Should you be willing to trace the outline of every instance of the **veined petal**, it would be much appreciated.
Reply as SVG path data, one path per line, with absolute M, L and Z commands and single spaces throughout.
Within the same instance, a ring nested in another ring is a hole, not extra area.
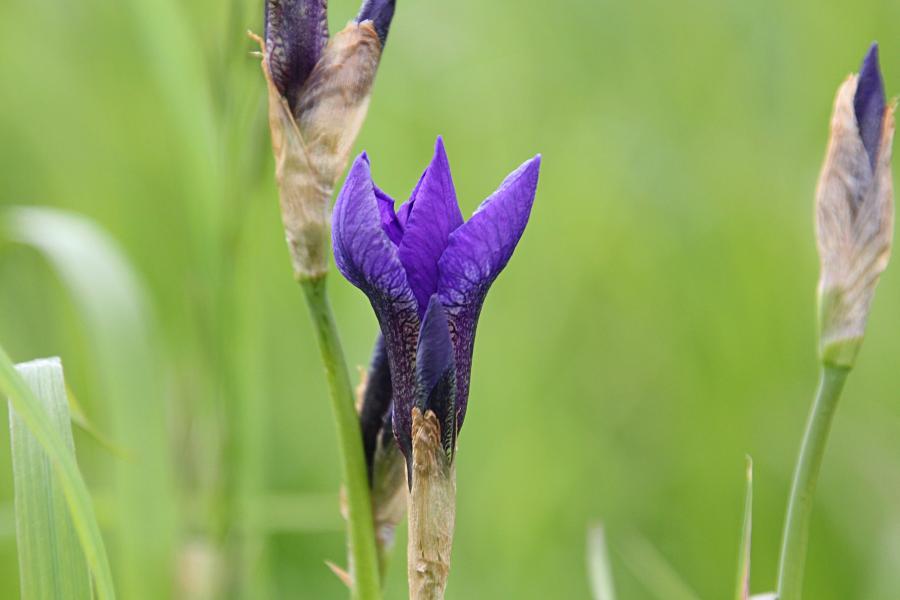
M 380 324 L 389 360 L 394 401 L 412 405 L 415 397 L 415 380 L 414 365 L 419 322 L 416 301 L 407 281 L 405 272 L 398 256 L 398 250 L 383 229 L 368 159 L 363 153 L 355 161 L 349 172 L 335 205 L 332 232 L 335 260 L 338 268 L 344 277 L 368 296 Z
M 450 234 L 462 224 L 462 216 L 458 206 L 447 157 L 441 137 L 436 142 L 434 157 L 416 188 L 410 201 L 411 207 L 404 229 L 403 238 L 399 247 L 399 257 L 405 269 L 409 283 L 418 302 L 420 316 L 424 313 L 430 297 L 437 291 L 438 277 L 438 262 L 446 247 Z
M 274 83 L 281 94 L 293 105 L 296 93 L 304 83 L 318 61 L 328 40 L 327 13 L 327 0 L 266 0 L 264 31 L 269 70 Z
M 352 283 L 372 298 L 376 296 L 387 300 L 402 302 L 414 301 L 396 248 L 382 228 L 380 212 L 367 156 L 363 153 L 354 162 L 335 204 L 333 229 L 332 233 L 336 264 L 343 275 Z
M 386 44 L 386 40 L 394 13 L 395 7 L 395 0 L 364 0 L 359 13 L 356 19 L 357 22 L 362 22 L 368 20 L 372 21 L 382 45 Z
M 498 189 L 482 203 L 469 220 L 450 235 L 447 247 L 439 262 L 440 273 L 438 291 L 442 303 L 447 312 L 454 344 L 457 375 L 457 429 L 461 428 L 466 408 L 475 331 L 482 304 L 489 287 L 508 262 L 527 224 L 536 191 L 540 162 L 539 155 L 525 163 L 507 177 Z
M 374 186 L 374 191 L 377 198 L 382 227 L 389 238 L 395 245 L 399 245 L 403 235 L 403 226 L 398 218 L 394 208 L 395 202 L 391 197 L 376 186 Z
M 858 78 L 853 104 L 860 137 L 869 159 L 870 165 L 874 171 L 876 165 L 881 136 L 885 110 L 885 98 L 884 85 L 879 66 L 878 57 L 878 43 L 873 43 L 863 61 Z
M 428 171 L 426 169 L 420 177 L 413 190 L 408 201 L 402 204 L 397 211 L 397 217 L 401 225 L 404 229 L 408 220 L 414 205 L 415 199 Z
M 447 315 L 437 296 L 433 295 L 430 299 L 421 326 L 418 341 L 416 365 L 418 393 L 417 405 L 423 413 L 434 412 L 440 425 L 442 445 L 448 458 L 452 460 L 455 445 L 456 431 L 456 414 L 455 405 L 456 393 L 454 347 L 451 340 Z

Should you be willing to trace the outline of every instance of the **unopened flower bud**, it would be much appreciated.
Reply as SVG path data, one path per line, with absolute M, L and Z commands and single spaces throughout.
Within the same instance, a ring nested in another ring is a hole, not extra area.
M 363 19 L 352 22 L 328 40 L 325 0 L 266 0 L 265 40 L 259 40 L 263 52 L 262 68 L 268 83 L 269 120 L 283 223 L 295 274 L 299 279 L 323 276 L 327 270 L 328 206 L 335 184 L 343 172 L 368 108 L 370 93 L 393 11 L 393 2 L 365 2 L 360 15 Z
M 890 162 L 894 123 L 894 106 L 885 104 L 884 89 L 878 64 L 877 45 L 873 45 L 864 60 L 859 75 L 850 75 L 838 90 L 831 123 L 831 135 L 817 190 L 816 207 L 817 237 L 821 266 L 818 290 L 821 359 L 827 364 L 848 368 L 853 365 L 864 335 L 872 298 L 879 278 L 889 260 L 893 229 L 893 194 Z

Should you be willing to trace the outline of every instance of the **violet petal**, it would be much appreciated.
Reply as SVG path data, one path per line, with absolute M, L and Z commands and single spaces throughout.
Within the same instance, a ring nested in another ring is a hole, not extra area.
M 382 227 L 389 238 L 395 245 L 399 245 L 403 235 L 403 226 L 397 216 L 394 209 L 395 201 L 375 184 L 374 190 L 378 204 Z
M 429 410 L 434 412 L 441 426 L 442 444 L 448 458 L 452 459 L 456 435 L 455 400 L 456 394 L 454 348 L 451 340 L 447 315 L 436 294 L 430 298 L 422 323 L 418 339 L 416 364 L 418 395 L 417 404 L 423 413 Z
M 456 353 L 457 381 L 457 429 L 461 428 L 466 409 L 475 331 L 482 304 L 489 287 L 508 262 L 527 224 L 536 191 L 540 162 L 539 155 L 525 163 L 507 177 L 498 189 L 482 203 L 469 220 L 450 235 L 447 247 L 439 262 L 440 273 L 438 291 L 441 301 L 447 312 Z
M 857 88 L 854 99 L 854 110 L 860 135 L 874 172 L 879 149 L 885 108 L 885 96 L 883 80 L 880 71 L 878 57 L 878 44 L 873 42 L 863 61 L 857 82 Z
M 415 398 L 415 355 L 419 321 L 416 301 L 399 258 L 397 248 L 382 228 L 378 203 L 367 157 L 363 153 L 354 162 L 335 204 L 332 233 L 335 259 L 338 268 L 345 278 L 367 295 L 379 321 L 389 359 L 394 401 L 411 407 Z M 411 415 L 394 412 L 394 431 L 409 432 L 411 427 Z
M 399 257 L 406 271 L 409 283 L 418 301 L 420 317 L 424 312 L 430 297 L 437 291 L 438 277 L 438 262 L 446 247 L 450 234 L 462 224 L 463 220 L 457 202 L 449 164 L 442 140 L 439 136 L 436 143 L 434 156 L 414 192 L 415 196 L 410 201 L 414 204 L 405 224 L 403 238 L 399 247 Z
M 327 0 L 266 0 L 264 30 L 269 72 L 277 89 L 288 101 L 292 109 L 298 91 L 303 85 L 321 56 L 328 39 L 327 12 Z
M 371 20 L 381 42 L 382 46 L 385 44 L 395 9 L 395 0 L 364 0 L 359 13 L 356 19 L 357 22 L 362 22 L 367 20 Z

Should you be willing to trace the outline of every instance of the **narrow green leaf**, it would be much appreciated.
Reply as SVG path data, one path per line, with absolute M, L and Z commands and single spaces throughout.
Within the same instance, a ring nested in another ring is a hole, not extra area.
M 55 209 L 12 207 L 0 214 L 6 235 L 11 240 L 31 247 L 41 253 L 60 278 L 73 298 L 84 321 L 101 395 L 99 405 L 110 418 L 113 438 L 127 445 L 124 459 L 120 453 L 114 463 L 115 488 L 113 549 L 116 557 L 117 579 L 123 597 L 139 600 L 154 600 L 168 596 L 173 588 L 176 529 L 174 483 L 162 358 L 154 332 L 154 320 L 147 294 L 136 272 L 114 240 L 93 222 L 79 215 Z
M 601 524 L 588 529 L 588 561 L 589 573 L 594 600 L 615 600 L 614 584 L 608 554 L 604 529 Z
M 91 598 L 91 587 L 88 568 L 67 505 L 64 492 L 54 473 L 52 464 L 43 447 L 31 433 L 25 423 L 10 406 L 9 412 L 11 451 L 14 479 L 17 544 L 20 572 L 20 589 L 23 598 L 38 599 L 70 598 L 74 600 Z M 32 390 L 46 413 L 51 425 L 64 442 L 69 453 L 74 457 L 74 446 L 61 364 L 58 359 L 46 359 L 18 365 L 17 370 Z
M 752 486 L 753 468 L 752 457 L 746 456 L 746 490 L 743 522 L 738 562 L 738 573 L 736 595 L 736 600 L 749 600 L 751 547 L 752 527 L 752 499 L 753 493 Z
M 59 485 L 65 497 L 75 530 L 81 543 L 81 547 L 92 575 L 98 597 L 102 600 L 115 598 L 108 558 L 87 487 L 78 469 L 70 443 L 60 434 L 57 426 L 43 405 L 16 369 L 4 350 L 0 347 L 0 391 L 8 397 L 11 409 L 26 427 L 44 450 L 46 456 L 55 473 Z

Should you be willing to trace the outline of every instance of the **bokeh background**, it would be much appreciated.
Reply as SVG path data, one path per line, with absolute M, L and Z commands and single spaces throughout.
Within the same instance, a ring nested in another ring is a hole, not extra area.
M 733 590 L 743 497 L 745 454 L 755 458 L 753 591 L 773 589 L 779 537 L 791 469 L 816 379 L 814 296 L 817 268 L 812 222 L 812 196 L 825 145 L 833 94 L 877 38 L 889 95 L 900 91 L 900 4 L 889 1 L 558 1 L 400 0 L 358 150 L 368 149 L 379 186 L 404 199 L 429 159 L 436 134 L 444 134 L 463 211 L 468 214 L 518 164 L 538 151 L 545 159 L 529 230 L 486 302 L 476 344 L 470 407 L 458 454 L 458 515 L 449 598 L 588 598 L 584 540 L 589 523 L 605 522 L 619 595 L 624 599 L 723 598 Z M 314 339 L 283 242 L 265 120 L 262 78 L 244 29 L 262 29 L 262 2 L 151 0 L 55 2 L 0 2 L 0 204 L 51 206 L 81 213 L 110 233 L 129 261 L 142 298 L 131 321 L 101 311 L 90 316 L 39 254 L 15 242 L 0 245 L 0 342 L 16 360 L 61 355 L 72 391 L 113 450 L 78 428 L 75 441 L 107 538 L 122 598 L 229 596 L 247 598 L 341 598 L 346 594 L 322 561 L 345 561 L 335 435 Z M 812 527 L 807 596 L 819 600 L 890 600 L 900 595 L 900 396 L 898 388 L 900 277 L 889 267 L 878 291 L 865 345 L 842 402 L 825 464 Z M 350 364 L 366 365 L 377 325 L 364 296 L 334 273 L 329 284 Z M 0 598 L 18 594 L 8 432 L 0 427 Z M 405 597 L 404 535 L 402 530 L 386 596 Z M 126 284 L 86 261 L 100 303 Z M 355 1 L 331 0 L 332 31 L 356 13 Z M 150 337 L 135 351 L 135 327 Z

